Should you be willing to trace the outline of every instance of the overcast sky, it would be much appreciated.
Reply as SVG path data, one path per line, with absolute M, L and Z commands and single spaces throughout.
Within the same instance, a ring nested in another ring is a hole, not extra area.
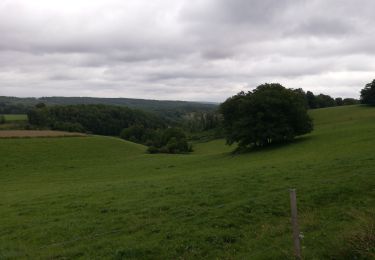
M 0 95 L 24 96 L 74 96 L 125 97 L 155 99 L 171 99 L 205 101 L 222 101 L 241 90 L 247 91 L 265 82 L 278 82 L 287 87 L 311 90 L 317 94 L 321 92 L 334 96 L 357 97 L 360 89 L 375 77 L 375 0 L 369 0 L 162 0 L 0 0 Z

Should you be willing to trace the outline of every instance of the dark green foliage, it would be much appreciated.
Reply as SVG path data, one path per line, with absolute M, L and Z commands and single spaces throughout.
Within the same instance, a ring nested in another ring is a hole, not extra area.
M 360 103 L 358 99 L 350 98 L 346 98 L 344 99 L 343 100 L 343 105 L 355 105 Z
M 154 129 L 148 129 L 141 125 L 134 125 L 129 127 L 122 130 L 120 137 L 123 139 L 142 144 L 149 146 L 148 151 L 150 153 L 186 153 L 192 151 L 191 145 L 188 144 L 186 136 L 183 130 L 178 128 Z
M 339 97 L 340 98 L 335 98 L 335 102 L 336 106 L 340 106 L 344 105 L 343 100 L 343 99 Z
M 5 119 L 4 115 L 0 115 L 0 124 L 5 124 Z
M 176 128 L 168 128 L 166 129 L 158 132 L 159 136 L 158 136 L 160 139 L 151 140 L 153 141 L 151 145 L 151 152 L 149 148 L 149 153 L 152 153 L 156 150 L 153 148 L 157 148 L 159 153 L 185 153 L 193 151 L 191 146 L 187 141 L 186 135 L 185 134 L 182 129 Z
M 371 105 L 375 105 L 375 79 L 370 83 L 366 84 L 365 89 L 364 87 L 361 91 L 361 103 L 364 104 Z
M 143 125 L 135 125 L 131 126 L 122 130 L 120 134 L 120 137 L 123 139 L 128 140 L 134 142 L 140 143 L 144 143 L 145 141 L 145 136 L 144 138 L 145 133 L 145 129 Z
M 26 98 L 8 97 L 0 96 L 0 114 L 26 114 L 38 104 L 42 103 L 48 106 L 65 105 L 75 105 L 82 104 L 91 105 L 96 104 L 120 106 L 135 109 L 139 109 L 154 113 L 167 119 L 172 122 L 179 123 L 185 115 L 198 112 L 209 112 L 218 108 L 217 104 L 211 103 L 190 102 L 184 101 L 172 101 L 150 100 L 141 99 L 119 98 L 101 98 L 79 97 L 53 97 L 31 98 Z
M 17 102 L 15 102 L 17 101 L 10 97 L 1 97 L 0 95 L 0 114 L 26 114 L 32 107 L 33 106 L 27 103 Z
M 191 113 L 187 115 L 184 117 L 183 126 L 187 131 L 194 133 L 198 132 L 205 131 L 221 127 L 222 119 L 222 118 L 221 114 L 217 111 L 210 111 L 208 112 L 199 112 Z
M 330 107 L 337 106 L 350 105 L 354 105 L 359 103 L 360 102 L 356 99 L 352 98 L 346 98 L 344 99 L 340 97 L 335 98 L 335 99 L 328 95 L 321 94 L 317 95 L 314 95 L 314 93 L 310 91 L 307 91 L 305 95 L 306 100 L 308 105 L 308 108 L 312 109 Z
M 27 115 L 28 115 L 29 123 L 36 126 L 43 127 L 48 127 L 46 126 L 52 127 L 57 122 L 50 119 L 49 111 L 47 108 L 43 109 L 39 109 L 35 108 L 35 109 L 29 111 Z
M 152 145 L 159 145 L 161 138 L 161 131 L 163 131 L 159 129 L 147 128 L 140 124 L 136 124 L 122 130 L 119 136 L 123 139 L 142 144 L 149 146 Z
M 165 124 L 163 120 L 152 114 L 124 107 L 100 105 L 72 105 L 70 106 L 56 106 L 36 108 L 32 110 L 28 113 L 29 121 L 32 125 L 60 130 L 79 132 L 88 132 L 101 135 L 120 135 L 121 130 L 130 126 L 140 124 L 147 128 L 153 128 L 164 127 Z
M 39 109 L 47 107 L 46 106 L 46 104 L 41 102 L 35 105 L 35 107 Z
M 186 136 L 182 129 L 176 128 L 168 128 L 162 132 L 161 139 L 161 143 L 162 145 L 166 145 L 172 138 L 175 138 L 179 140 L 182 139 L 186 138 Z
M 53 124 L 52 129 L 57 130 L 72 132 L 84 132 L 86 131 L 84 127 L 79 123 L 65 122 L 55 122 L 57 123 Z
M 268 145 L 272 143 L 278 143 L 292 140 L 297 136 L 308 133 L 312 130 L 312 121 L 307 113 L 306 102 L 300 92 L 295 90 L 285 88 L 279 84 L 274 83 L 272 84 L 266 84 L 258 86 L 255 90 L 247 93 L 242 92 L 228 99 L 221 105 L 221 109 L 224 119 L 224 125 L 227 142 L 229 145 L 237 141 L 240 148 L 255 146 L 259 147 Z
M 314 92 L 308 91 L 306 93 L 306 97 L 308 105 L 308 107 L 312 109 L 317 108 L 316 98 L 314 94 L 312 93 Z
M 331 97 L 329 95 L 319 94 L 320 95 L 316 96 L 316 100 L 317 108 L 332 107 L 336 105 L 335 100 Z

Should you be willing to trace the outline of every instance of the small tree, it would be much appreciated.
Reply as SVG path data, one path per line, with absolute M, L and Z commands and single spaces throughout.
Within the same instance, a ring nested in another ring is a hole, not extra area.
M 361 103 L 364 104 L 371 105 L 375 105 L 375 79 L 370 83 L 366 84 L 365 89 L 364 87 L 361 91 Z
M 223 124 L 225 129 L 227 141 L 228 145 L 238 141 L 239 148 L 245 148 L 251 146 L 255 146 L 260 147 L 275 143 L 290 141 L 299 135 L 306 134 L 312 130 L 312 121 L 307 112 L 306 100 L 299 92 L 292 89 L 287 89 L 276 83 L 271 84 L 266 84 L 258 86 L 255 90 L 247 93 L 242 92 L 228 99 L 222 104 L 220 108 L 224 118 Z

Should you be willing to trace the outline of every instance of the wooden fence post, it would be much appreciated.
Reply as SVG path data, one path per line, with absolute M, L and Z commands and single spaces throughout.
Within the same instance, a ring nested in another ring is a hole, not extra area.
M 293 232 L 293 238 L 294 250 L 294 254 L 296 259 L 301 259 L 301 254 L 300 239 L 300 235 L 298 223 L 297 214 L 297 209 L 296 190 L 294 189 L 290 189 L 290 193 L 291 213 L 291 220 Z

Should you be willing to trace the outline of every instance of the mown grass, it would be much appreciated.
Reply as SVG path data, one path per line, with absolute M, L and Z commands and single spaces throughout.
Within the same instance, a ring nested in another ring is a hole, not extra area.
M 26 121 L 28 119 L 26 114 L 6 114 L 4 115 L 5 119 L 6 122 L 21 121 Z
M 300 223 L 300 229 L 304 233 L 303 254 L 306 259 L 352 258 L 350 246 L 356 241 L 358 227 L 365 227 L 362 233 L 369 234 L 363 219 L 373 219 L 375 208 L 375 153 L 375 108 L 352 106 L 316 110 L 311 112 L 315 120 L 316 131 L 288 145 L 240 155 L 230 154 L 234 147 L 227 147 L 222 139 L 196 145 L 192 155 L 146 155 L 144 146 L 106 137 L 27 139 L 0 139 L 0 258 L 97 258 L 120 259 L 193 259 L 201 258 L 238 259 L 292 259 L 289 199 L 288 188 L 297 188 Z M 360 257 L 367 258 L 366 251 Z

